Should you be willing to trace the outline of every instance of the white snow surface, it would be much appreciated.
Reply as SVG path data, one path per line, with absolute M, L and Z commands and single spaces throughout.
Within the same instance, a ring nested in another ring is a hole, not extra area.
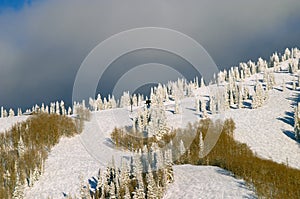
M 255 194 L 250 190 L 248 188 L 243 180 L 237 179 L 231 176 L 231 173 L 225 170 L 218 167 L 206 166 L 181 165 L 179 166 L 174 166 L 174 174 L 175 182 L 169 185 L 165 194 L 164 199 L 202 199 L 211 198 L 222 199 L 245 198 L 255 198 Z
M 10 130 L 13 125 L 17 123 L 25 121 L 28 117 L 29 116 L 14 116 L 16 117 L 12 117 L 0 118 L 0 133 L 4 133 L 6 131 Z
M 65 198 L 66 195 L 78 195 L 80 182 L 79 177 L 81 174 L 86 181 L 97 175 L 98 168 L 104 168 L 111 160 L 113 155 L 117 164 L 118 164 L 130 154 L 114 149 L 109 138 L 111 133 L 115 126 L 124 126 L 133 124 L 130 118 L 134 113 L 130 113 L 129 109 L 124 108 L 122 109 L 106 110 L 92 113 L 92 118 L 90 122 L 86 122 L 84 130 L 82 134 L 71 138 L 62 138 L 58 145 L 53 148 L 45 164 L 45 171 L 33 187 L 26 188 L 24 197 L 29 199 L 36 198 Z M 232 118 L 236 124 L 236 129 L 234 135 L 237 140 L 248 145 L 258 156 L 280 163 L 288 163 L 289 166 L 300 169 L 300 146 L 293 136 L 293 110 L 295 102 L 299 101 L 299 90 L 295 91 L 291 90 L 290 82 L 294 77 L 286 73 L 275 73 L 275 77 L 277 84 L 273 90 L 269 91 L 269 99 L 263 107 L 254 110 L 249 108 L 237 109 L 231 109 L 226 111 L 224 115 L 217 115 L 209 117 Z M 170 185 L 166 193 L 165 198 L 252 198 L 256 196 L 245 186 L 243 180 L 239 180 L 234 178 L 226 171 L 216 167 L 182 165 L 174 167 L 175 177 L 175 182 Z M 167 109 L 167 117 L 169 125 L 174 128 L 186 126 L 188 122 L 193 122 L 200 119 L 199 114 L 195 113 L 195 98 L 186 98 L 181 101 L 181 114 L 174 114 L 170 112 L 175 106 L 170 102 Z M 8 129 L 15 123 L 26 119 L 26 117 L 18 117 L 4 118 L 0 119 L 0 132 Z M 246 85 L 254 85 L 256 77 L 251 77 L 243 83 Z M 288 82 L 286 91 L 281 91 L 281 87 L 283 79 Z M 197 95 L 204 97 L 208 92 L 202 89 L 197 90 Z M 260 73 L 257 78 L 262 78 Z
M 294 132 L 293 124 L 294 120 L 293 115 L 295 105 L 297 101 L 299 101 L 300 94 L 299 90 L 293 91 L 289 82 L 293 77 L 288 74 L 275 74 L 275 78 L 279 85 L 275 87 L 275 89 L 269 91 L 269 99 L 264 106 L 257 109 L 232 109 L 225 113 L 226 118 L 232 118 L 236 125 L 236 129 L 234 133 L 235 139 L 243 143 L 245 143 L 259 156 L 263 158 L 272 160 L 279 163 L 287 164 L 292 167 L 300 169 L 300 144 L 294 138 L 293 130 Z M 286 91 L 282 91 L 281 83 L 284 78 L 287 83 L 287 87 Z

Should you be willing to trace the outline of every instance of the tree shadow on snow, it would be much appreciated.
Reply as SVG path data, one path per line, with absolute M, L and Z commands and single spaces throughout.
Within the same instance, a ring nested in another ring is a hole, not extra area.
M 244 101 L 243 104 L 243 108 L 248 109 L 253 109 L 251 107 L 251 103 L 249 102 Z
M 91 189 L 96 189 L 98 181 L 95 177 L 90 178 L 92 179 L 88 179 L 88 183 L 89 183 Z
M 219 168 L 216 169 L 217 173 L 227 176 L 235 178 L 235 182 L 239 185 L 237 186 L 243 189 L 250 190 L 248 191 L 255 192 L 244 182 L 246 181 L 242 181 L 236 178 L 233 173 L 230 172 L 230 171 Z M 251 199 L 257 199 L 257 196 L 251 193 L 247 193 L 247 195 L 243 195 L 242 198 Z
M 298 102 L 300 102 L 300 94 L 298 91 L 297 93 L 293 93 L 293 96 L 291 97 L 285 98 L 288 100 L 293 101 L 291 103 L 291 107 L 293 107 L 297 106 Z
M 196 111 L 196 109 L 194 108 L 186 108 L 187 110 Z
M 292 131 L 281 129 L 283 133 L 291 139 L 295 141 L 300 148 L 300 140 L 297 140 L 295 136 L 295 133 Z
M 273 88 L 273 89 L 281 92 L 283 91 L 282 88 L 274 87 Z
M 111 148 L 115 148 L 115 145 L 111 139 L 112 138 L 105 138 L 105 141 L 102 143 Z
M 294 113 L 292 112 L 285 112 L 286 116 L 282 117 L 278 117 L 277 120 L 279 120 L 285 123 L 290 125 L 290 126 L 294 127 Z
M 172 113 L 173 114 L 175 114 L 175 111 L 173 110 L 166 110 Z

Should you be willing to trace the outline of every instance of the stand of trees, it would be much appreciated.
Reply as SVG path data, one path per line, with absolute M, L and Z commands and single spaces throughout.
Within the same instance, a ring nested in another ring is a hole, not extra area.
M 59 142 L 60 138 L 64 136 L 69 137 L 78 133 L 74 123 L 72 119 L 68 117 L 55 114 L 47 114 L 43 113 L 34 115 L 29 118 L 24 122 L 16 124 L 9 131 L 0 134 L 0 198 L 23 198 L 23 191 L 26 186 L 32 186 L 38 179 L 44 169 L 44 163 L 47 156 L 53 146 Z

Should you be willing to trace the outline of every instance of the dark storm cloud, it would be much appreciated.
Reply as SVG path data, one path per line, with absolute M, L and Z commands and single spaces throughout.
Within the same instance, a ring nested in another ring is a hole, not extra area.
M 73 82 L 80 64 L 88 53 L 100 42 L 112 35 L 131 28 L 150 26 L 166 27 L 180 31 L 192 37 L 205 47 L 215 61 L 220 66 L 229 66 L 248 59 L 256 59 L 261 55 L 266 57 L 276 50 L 282 50 L 286 47 L 300 46 L 299 32 L 300 6 L 300 0 L 240 1 L 236 0 L 220 1 L 204 1 L 194 0 L 187 1 L 175 0 L 171 1 L 157 0 L 148 1 L 140 0 L 106 0 L 100 1 L 92 0 L 88 1 L 80 0 L 61 0 L 35 2 L 30 6 L 17 11 L 2 11 L 0 18 L 0 104 L 9 107 L 27 107 L 36 103 L 47 102 L 60 99 L 71 100 Z

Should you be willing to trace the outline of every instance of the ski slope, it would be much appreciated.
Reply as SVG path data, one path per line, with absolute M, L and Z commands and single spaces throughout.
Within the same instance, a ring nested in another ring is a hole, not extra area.
M 275 78 L 279 85 L 275 86 L 275 89 L 269 91 L 269 100 L 267 100 L 263 107 L 256 109 L 231 109 L 225 113 L 226 118 L 232 118 L 236 124 L 235 139 L 243 143 L 245 143 L 259 156 L 263 158 L 272 160 L 279 163 L 287 164 L 292 167 L 300 169 L 300 144 L 295 139 L 293 133 L 294 129 L 293 126 L 294 120 L 293 115 L 295 104 L 299 99 L 300 94 L 299 90 L 293 91 L 292 87 L 289 83 L 293 77 L 288 74 L 283 73 L 279 74 L 275 74 Z M 283 92 L 281 83 L 284 78 L 287 83 L 287 89 Z
M 226 198 L 230 199 L 241 198 L 255 198 L 255 194 L 250 190 L 248 188 L 243 180 L 236 179 L 230 175 L 231 174 L 227 171 L 218 167 L 205 166 L 181 165 L 179 166 L 174 166 L 174 174 L 175 182 L 169 185 L 165 195 L 163 199 L 180 199 L 184 198 L 189 199 L 197 199 L 218 198 L 222 199 Z
M 103 168 L 108 165 L 113 155 L 117 165 L 126 160 L 126 157 L 130 156 L 130 153 L 114 149 L 110 139 L 110 134 L 116 126 L 121 127 L 132 125 L 131 117 L 136 114 L 137 108 L 132 113 L 126 108 L 101 111 L 92 113 L 92 121 L 86 122 L 84 130 L 81 135 L 76 136 L 72 138 L 62 138 L 58 145 L 53 148 L 45 164 L 45 170 L 43 174 L 33 187 L 25 188 L 25 198 L 64 198 L 69 195 L 73 196 L 79 194 L 80 180 L 81 175 L 85 181 L 91 180 L 97 173 L 99 168 Z M 295 103 L 299 101 L 300 89 L 293 91 L 290 81 L 296 77 L 287 73 L 275 73 L 275 80 L 277 84 L 273 89 L 269 91 L 269 98 L 263 106 L 257 109 L 251 109 L 245 102 L 245 108 L 241 109 L 232 109 L 228 110 L 222 115 L 208 115 L 214 119 L 218 117 L 222 119 L 228 118 L 232 118 L 236 124 L 236 129 L 234 135 L 236 140 L 247 144 L 258 156 L 275 161 L 275 162 L 287 164 L 292 167 L 300 169 L 300 146 L 293 136 L 293 114 Z M 244 185 L 244 181 L 233 178 L 228 172 L 216 167 L 209 167 L 185 165 L 174 166 L 175 178 L 175 182 L 170 185 L 166 193 L 165 198 L 255 198 L 255 194 Z M 195 98 L 186 98 L 181 101 L 181 114 L 173 114 L 174 107 L 174 103 L 170 102 L 166 103 L 166 112 L 168 124 L 173 128 L 185 127 L 190 122 L 194 122 L 200 119 L 200 115 L 195 112 Z M 20 117 L 0 118 L 0 132 L 7 130 L 15 123 L 25 120 L 27 116 Z M 252 77 L 245 80 L 244 83 L 253 89 L 256 79 L 262 79 L 262 74 L 258 74 L 257 77 Z M 209 88 L 199 88 L 195 94 L 199 97 L 206 98 L 209 93 Z M 282 84 L 283 78 L 286 82 L 287 89 L 282 92 Z

